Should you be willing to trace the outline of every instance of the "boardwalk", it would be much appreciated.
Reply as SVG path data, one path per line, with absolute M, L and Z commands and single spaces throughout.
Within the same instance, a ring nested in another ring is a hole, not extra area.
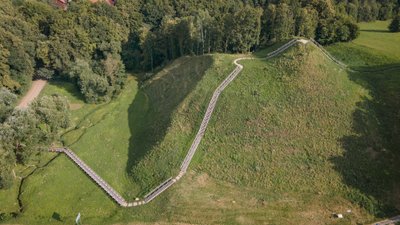
M 81 160 L 77 155 L 67 148 L 61 148 L 53 149 L 50 151 L 64 153 L 77 165 L 92 179 L 116 202 L 123 207 L 132 207 L 145 204 L 151 201 L 178 181 L 185 174 L 200 143 L 203 137 L 219 97 L 222 92 L 237 76 L 241 72 L 244 67 L 238 61 L 254 59 L 251 57 L 243 57 L 235 60 L 234 63 L 236 67 L 215 90 L 207 108 L 201 124 L 191 146 L 188 151 L 186 156 L 181 165 L 180 170 L 177 176 L 168 179 L 144 196 L 144 199 L 139 201 L 128 202 L 120 195 L 105 181 Z M 304 39 L 293 39 L 267 55 L 266 59 L 272 58 L 280 54 L 292 46 L 299 43 L 306 44 L 311 41 Z M 326 55 L 332 60 L 340 65 L 345 65 L 330 55 Z M 322 51 L 323 47 L 317 45 Z M 311 43 L 315 43 L 312 39 Z
M 376 222 L 370 225 L 395 225 L 396 223 L 400 223 L 400 215 L 383 221 Z

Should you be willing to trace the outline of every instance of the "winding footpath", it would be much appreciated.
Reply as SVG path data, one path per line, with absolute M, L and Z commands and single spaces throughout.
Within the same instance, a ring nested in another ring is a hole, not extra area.
M 126 200 L 117 192 L 104 180 L 97 174 L 71 150 L 67 148 L 59 148 L 49 149 L 53 152 L 64 153 L 92 179 L 118 204 L 123 207 L 133 207 L 142 205 L 150 202 L 178 181 L 185 175 L 194 155 L 195 154 L 202 139 L 214 110 L 219 97 L 222 92 L 237 76 L 243 70 L 243 66 L 239 62 L 242 60 L 248 60 L 255 59 L 252 57 L 242 57 L 233 61 L 236 67 L 215 90 L 209 103 L 201 124 L 191 146 L 188 151 L 186 156 L 181 165 L 179 173 L 174 177 L 169 178 L 144 196 L 143 200 L 138 200 L 130 202 Z M 334 57 L 319 44 L 319 43 L 312 39 L 309 40 L 305 39 L 293 39 L 275 50 L 269 53 L 265 59 L 269 59 L 277 56 L 296 44 L 306 44 L 311 43 L 318 47 L 322 52 L 326 56 L 331 60 L 344 69 L 354 72 L 345 64 Z M 398 216 L 384 221 L 373 223 L 377 225 L 386 225 L 393 224 L 400 221 L 400 216 Z

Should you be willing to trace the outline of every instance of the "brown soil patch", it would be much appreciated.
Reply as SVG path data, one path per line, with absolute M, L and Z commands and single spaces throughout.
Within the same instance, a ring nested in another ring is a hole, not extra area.
M 31 87 L 24 97 L 22 99 L 18 105 L 17 108 L 23 109 L 27 108 L 32 101 L 37 97 L 38 97 L 40 93 L 43 89 L 45 86 L 47 82 L 46 80 L 35 80 L 37 81 L 33 81 Z
M 77 110 L 81 108 L 82 108 L 83 105 L 81 104 L 76 104 L 78 103 L 74 104 L 70 104 L 70 110 Z

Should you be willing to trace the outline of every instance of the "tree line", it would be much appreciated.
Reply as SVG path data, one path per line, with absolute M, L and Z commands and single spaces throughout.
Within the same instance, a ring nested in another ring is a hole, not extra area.
M 197 55 L 217 52 L 232 53 L 243 53 L 296 36 L 312 37 L 324 45 L 342 41 L 349 41 L 357 37 L 358 33 L 357 21 L 371 21 L 377 19 L 387 19 L 393 17 L 398 11 L 399 2 L 395 0 L 230 0 L 223 1 L 193 0 L 118 0 L 114 7 L 104 3 L 92 4 L 88 1 L 70 1 L 67 11 L 54 6 L 53 0 L 13 0 L 0 2 L 0 29 L 0 85 L 18 94 L 24 92 L 33 78 L 64 79 L 75 83 L 81 91 L 87 102 L 94 103 L 108 101 L 117 95 L 124 86 L 126 75 L 125 70 L 146 71 L 162 66 L 167 62 L 183 55 Z

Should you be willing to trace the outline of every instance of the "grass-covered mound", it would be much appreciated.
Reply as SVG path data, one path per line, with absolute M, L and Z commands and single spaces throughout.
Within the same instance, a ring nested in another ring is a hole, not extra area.
M 374 213 L 383 212 L 393 204 L 389 202 L 382 204 L 382 197 L 360 188 L 366 181 L 371 191 L 381 188 L 396 175 L 392 167 L 380 171 L 382 165 L 391 163 L 390 159 L 370 152 L 368 137 L 360 133 L 359 127 L 372 131 L 380 129 L 380 123 L 359 124 L 354 115 L 361 110 L 359 105 L 374 99 L 368 88 L 352 80 L 352 76 L 324 57 L 320 51 L 311 45 L 294 47 L 279 57 L 266 61 L 260 58 L 243 62 L 244 69 L 235 81 L 222 93 L 203 140 L 186 176 L 169 190 L 149 204 L 138 208 L 123 209 L 119 207 L 74 165 L 65 156 L 61 156 L 26 180 L 22 197 L 26 209 L 17 222 L 24 223 L 58 223 L 58 217 L 65 223 L 72 223 L 77 213 L 81 212 L 86 223 L 99 224 L 138 221 L 171 223 L 176 222 L 204 224 L 216 223 L 221 224 L 337 224 L 363 223 L 372 219 Z M 213 91 L 234 67 L 231 61 L 238 56 L 220 55 L 181 58 L 138 87 L 137 82 L 131 78 L 120 97 L 110 103 L 96 106 L 82 103 L 71 86 L 66 93 L 76 108 L 73 112 L 76 128 L 63 135 L 64 143 L 72 149 L 119 192 L 130 200 L 141 195 L 175 172 L 178 168 L 195 135 Z M 352 208 L 352 214 L 345 214 L 345 219 L 337 221 L 330 215 L 335 212 L 343 213 Z M 47 88 L 47 93 L 64 91 L 66 85 L 52 85 Z M 372 105 L 368 115 L 373 118 L 377 115 Z
M 170 126 L 184 100 L 198 88 L 202 89 L 197 97 L 204 107 L 213 91 L 209 86 L 217 86 L 234 67 L 231 62 L 234 56 L 207 56 L 181 58 L 156 74 L 153 79 L 147 81 L 139 86 L 136 80 L 130 78 L 122 94 L 116 99 L 107 104 L 96 105 L 84 103 L 77 89 L 68 83 L 58 82 L 48 85 L 44 91 L 43 95 L 56 93 L 67 96 L 71 103 L 72 114 L 74 126 L 61 137 L 64 145 L 72 149 L 100 175 L 125 197 L 130 200 L 140 197 L 176 171 L 180 164 L 189 145 L 193 135 L 192 131 L 201 117 L 196 108 L 191 114 L 195 119 L 190 120 L 191 125 L 190 131 L 182 134 L 180 130 L 175 133 L 169 131 Z M 24 183 L 24 190 L 21 198 L 24 205 L 23 221 L 31 223 L 36 220 L 40 223 L 41 219 L 47 217 L 50 211 L 54 211 L 63 218 L 72 220 L 77 210 L 85 211 L 90 206 L 85 203 L 91 201 L 92 210 L 86 211 L 86 218 L 98 218 L 97 222 L 106 220 L 114 214 L 113 210 L 119 208 L 69 160 L 64 156 L 60 156 L 44 170 L 39 170 Z M 163 139 L 173 138 L 172 143 L 180 140 L 178 135 L 182 135 L 182 143 L 175 143 L 176 148 L 160 145 Z M 155 151 L 168 157 L 159 160 L 150 162 L 147 158 L 154 158 Z M 143 212 L 135 215 L 141 218 L 149 218 Z M 68 194 L 60 195 L 65 190 Z M 140 177 L 147 177 L 143 181 Z M 155 219 L 156 215 L 149 217 Z M 133 172 L 139 170 L 138 174 Z
M 398 44 L 400 40 L 400 33 L 389 33 L 388 28 L 389 21 L 381 21 L 373 23 L 360 23 L 361 31 L 360 38 L 350 43 L 333 45 L 328 48 L 334 55 L 343 61 L 356 71 L 350 77 L 352 81 L 361 85 L 370 92 L 371 98 L 365 99 L 358 104 L 358 109 L 353 113 L 356 135 L 344 138 L 349 153 L 337 160 L 337 164 L 346 167 L 352 165 L 353 170 L 343 171 L 344 180 L 347 184 L 360 192 L 362 196 L 351 196 L 359 203 L 376 215 L 395 215 L 400 213 L 400 164 L 396 162 L 400 161 L 400 154 L 399 150 L 400 140 L 400 48 Z M 370 157 L 362 157 L 366 155 Z

